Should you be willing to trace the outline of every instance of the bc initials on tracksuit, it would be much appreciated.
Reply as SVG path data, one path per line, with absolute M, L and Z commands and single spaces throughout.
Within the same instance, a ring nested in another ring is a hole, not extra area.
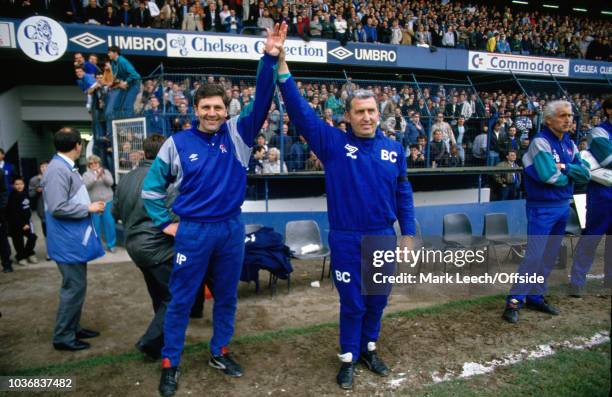
M 350 352 L 352 361 L 356 361 L 362 352 L 366 352 L 368 343 L 378 341 L 382 314 L 387 302 L 387 295 L 361 295 L 361 244 L 363 236 L 382 235 L 396 236 L 392 224 L 398 219 L 403 235 L 415 236 L 415 227 L 412 188 L 406 176 L 406 163 L 403 149 L 399 143 L 389 139 L 377 128 L 374 138 L 361 138 L 356 136 L 350 127 L 346 133 L 326 124 L 317 116 L 300 94 L 292 77 L 288 73 L 279 76 L 280 87 L 290 119 L 296 126 L 298 133 L 304 136 L 310 147 L 325 166 L 328 215 L 330 226 L 329 240 L 334 281 L 340 297 L 340 346 L 344 357 Z
M 244 258 L 244 226 L 239 218 L 246 188 L 246 175 L 252 144 L 266 117 L 273 97 L 277 58 L 265 54 L 259 64 L 256 88 L 257 95 L 252 106 L 245 107 L 241 113 L 225 122 L 215 134 L 200 132 L 197 127 L 177 133 L 166 140 L 144 181 L 142 196 L 145 207 L 157 227 L 163 229 L 172 222 L 165 204 L 166 190 L 171 183 L 179 191 L 172 208 L 181 221 L 175 238 L 175 260 L 170 282 L 171 299 L 164 322 L 164 345 L 161 356 L 170 360 L 170 366 L 178 366 L 184 344 L 190 309 L 195 299 L 195 295 L 206 276 L 214 298 L 213 317 L 213 334 L 210 345 L 211 354 L 218 357 L 229 343 L 234 331 L 234 321 L 237 302 L 237 288 Z

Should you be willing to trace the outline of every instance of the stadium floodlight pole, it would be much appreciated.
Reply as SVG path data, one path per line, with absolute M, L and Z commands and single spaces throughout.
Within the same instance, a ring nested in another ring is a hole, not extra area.
M 277 104 L 277 107 L 279 111 L 279 134 L 280 156 L 280 168 L 279 172 L 283 174 L 283 165 L 285 164 L 284 157 L 284 133 L 283 135 L 284 129 L 284 111 L 282 102 L 280 98 L 281 96 L 278 86 L 275 89 L 275 95 L 274 97 Z M 288 172 L 288 166 L 287 169 Z
M 481 99 L 479 94 L 469 75 L 465 75 L 473 91 L 476 95 L 478 101 L 483 110 L 485 109 L 485 106 Z M 489 145 L 490 140 L 491 128 L 488 129 L 487 144 L 487 153 L 486 151 L 487 159 L 487 166 L 488 164 L 489 153 L 490 147 L 490 143 Z M 480 195 L 481 179 L 481 175 L 479 175 L 479 204 L 480 202 Z M 483 114 L 483 118 L 484 120 L 484 116 Z
M 430 158 L 429 141 L 431 133 L 432 123 L 432 116 L 428 106 L 425 103 L 425 107 L 427 112 L 428 118 L 428 134 L 426 142 L 426 167 L 429 168 L 430 166 Z M 411 73 L 412 78 L 417 88 L 417 90 L 421 98 L 423 98 L 423 93 L 417 80 L 414 74 L 415 73 Z
M 609 86 L 610 85 L 612 88 L 612 83 L 608 77 L 607 74 L 602 74 L 606 80 Z
M 345 69 L 343 69 L 343 73 L 345 78 L 348 90 L 348 94 L 350 95 L 352 90 L 351 88 L 352 86 L 350 82 L 350 80 L 347 73 Z
M 508 69 L 514 79 L 529 101 L 529 95 L 523 86 L 520 81 L 511 69 Z M 542 110 L 538 105 L 537 112 L 537 127 L 536 134 L 540 132 L 542 115 Z
M 473 91 L 476 95 L 479 103 L 483 109 L 485 108 L 484 104 L 481 99 L 479 94 L 469 75 L 466 75 L 468 81 Z
M 576 143 L 578 144 L 580 138 L 578 135 L 580 130 L 581 122 L 581 116 L 579 111 L 579 107 L 573 102 L 570 95 L 560 83 L 553 74 L 549 71 L 550 76 L 566 98 L 566 99 L 571 105 L 575 113 L 574 118 L 575 116 L 576 122 Z
M 162 108 L 162 112 L 165 118 L 166 114 L 166 102 L 164 96 L 164 88 L 165 90 L 164 81 L 164 71 L 163 62 L 161 62 L 160 65 L 160 69 L 161 73 L 160 76 L 162 93 L 161 94 Z M 165 119 L 163 124 L 165 129 Z

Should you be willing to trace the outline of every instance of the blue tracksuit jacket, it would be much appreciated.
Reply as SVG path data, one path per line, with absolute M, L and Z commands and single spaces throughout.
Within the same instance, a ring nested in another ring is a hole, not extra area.
M 612 123 L 608 120 L 591 130 L 588 136 L 589 150 L 602 167 L 612 170 Z M 609 205 L 612 201 L 612 187 L 607 187 L 591 180 L 588 186 L 588 195 L 590 200 L 594 203 L 605 203 Z
M 573 192 L 573 184 L 567 173 L 567 168 L 563 171 L 558 171 L 555 164 L 572 164 L 581 165 L 581 159 L 577 147 L 566 133 L 560 141 L 548 127 L 544 126 L 541 131 L 530 144 L 528 150 L 523 157 L 523 164 L 525 168 L 525 185 L 527 196 L 527 207 L 558 207 L 567 206 Z M 589 179 L 579 180 L 586 183 Z
M 546 288 L 546 280 L 552 269 L 562 241 L 569 212 L 569 201 L 573 194 L 573 182 L 586 183 L 589 179 L 589 174 L 581 160 L 577 147 L 565 133 L 560 141 L 548 127 L 544 126 L 542 130 L 533 140 L 523 158 L 523 164 L 525 168 L 525 184 L 527 195 L 528 242 L 526 253 L 518 270 L 518 274 L 533 273 L 544 277 L 544 282 L 540 284 L 517 283 L 511 288 L 511 293 L 507 298 L 508 302 L 515 301 L 520 306 L 526 299 L 534 303 L 543 301 Z M 557 169 L 557 164 L 564 164 L 566 168 L 562 171 Z M 573 172 L 571 167 L 578 168 L 582 172 Z
M 406 176 L 406 163 L 403 149 L 400 144 L 385 137 L 378 128 L 373 138 L 358 138 L 349 127 L 346 133 L 323 122 L 300 94 L 294 81 L 289 75 L 280 75 L 280 87 L 290 119 L 296 126 L 298 133 L 304 136 L 310 147 L 324 164 L 325 168 L 328 214 L 331 231 L 329 237 L 335 281 L 340 298 L 340 342 L 343 360 L 356 361 L 360 353 L 367 349 L 369 343 L 377 341 L 380 331 L 382 314 L 387 302 L 387 295 L 362 295 L 361 290 L 361 246 L 363 237 L 369 235 L 395 235 L 392 226 L 397 218 L 403 235 L 415 235 L 415 227 L 412 188 Z
M 245 107 L 240 114 L 230 119 L 214 134 L 207 134 L 198 130 L 197 125 L 188 130 L 182 131 L 168 138 L 160 150 L 144 181 L 142 196 L 146 208 L 156 226 L 163 229 L 172 221 L 165 204 L 166 189 L 172 182 L 178 190 L 179 194 L 173 205 L 172 209 L 181 219 L 199 222 L 217 222 L 227 220 L 239 215 L 246 188 L 246 172 L 254 139 L 265 119 L 273 96 L 276 64 L 277 58 L 265 54 L 260 62 L 256 85 L 257 95 L 251 106 Z
M 175 258 L 169 288 L 172 297 L 165 316 L 163 358 L 169 360 L 172 366 L 178 366 L 184 344 L 190 309 L 205 275 L 215 298 L 213 312 L 213 335 L 209 346 L 213 355 L 220 355 L 229 343 L 234 331 L 234 322 L 237 303 L 237 288 L 244 258 L 244 225 L 238 217 L 246 189 L 246 172 L 251 151 L 250 147 L 267 116 L 275 88 L 275 70 L 277 59 L 265 54 L 260 62 L 256 85 L 257 93 L 255 100 L 238 115 L 223 123 L 216 133 L 210 134 L 199 131 L 197 127 L 177 133 L 166 140 L 143 182 L 142 196 L 145 208 L 155 225 L 163 229 L 173 220 L 165 205 L 166 189 L 172 182 L 179 193 L 173 204 L 173 211 L 181 219 L 175 238 Z
M 587 201 L 586 228 L 576 248 L 572 270 L 571 283 L 582 287 L 586 281 L 586 275 L 592 266 L 597 247 L 602 237 L 606 235 L 604 254 L 604 275 L 607 280 L 612 279 L 612 238 L 606 237 L 612 234 L 612 196 L 612 186 L 605 186 L 592 180 L 587 187 Z M 589 150 L 602 167 L 610 169 L 612 165 L 612 124 L 607 120 L 591 130 L 588 136 Z
M 377 129 L 375 138 L 358 138 L 349 127 L 347 133 L 323 123 L 300 95 L 291 76 L 280 85 L 288 113 L 298 132 L 304 136 L 310 147 L 325 166 L 328 213 L 331 230 L 367 232 L 391 227 L 397 218 L 403 235 L 415 235 L 415 228 L 412 189 L 405 174 L 407 168 L 403 149 L 400 144 L 387 138 Z

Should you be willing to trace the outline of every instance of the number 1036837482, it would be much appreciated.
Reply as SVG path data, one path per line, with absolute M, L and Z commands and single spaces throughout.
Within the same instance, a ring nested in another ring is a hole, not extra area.
M 74 391 L 76 384 L 73 377 L 47 377 L 17 376 L 2 376 L 0 379 L 0 391 L 56 391 L 61 390 L 70 391 Z

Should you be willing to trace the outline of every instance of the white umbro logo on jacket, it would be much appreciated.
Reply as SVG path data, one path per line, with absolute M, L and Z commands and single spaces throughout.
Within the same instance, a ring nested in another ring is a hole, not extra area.
M 346 156 L 351 158 L 353 159 L 357 159 L 357 157 L 354 153 L 358 151 L 358 148 L 349 144 L 347 144 L 343 147 L 347 150 Z
M 190 161 L 193 161 L 191 162 L 198 160 L 198 154 L 196 153 L 194 153 L 189 156 Z

